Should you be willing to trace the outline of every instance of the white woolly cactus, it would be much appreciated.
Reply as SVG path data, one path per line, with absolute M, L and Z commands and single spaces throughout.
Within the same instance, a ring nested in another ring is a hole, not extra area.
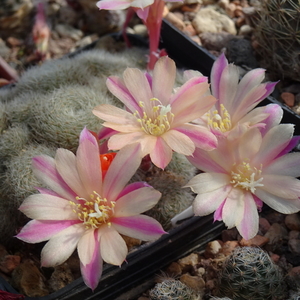
M 55 153 L 55 149 L 45 145 L 30 144 L 26 146 L 19 151 L 16 151 L 19 149 L 11 149 L 15 155 L 13 156 L 6 157 L 6 161 L 1 161 L 5 170 L 1 170 L 0 177 L 0 216 L 2 221 L 0 225 L 0 239 L 2 243 L 4 243 L 15 234 L 18 227 L 22 225 L 21 221 L 25 221 L 23 216 L 18 210 L 18 208 L 26 197 L 38 191 L 34 188 L 41 185 L 33 174 L 31 166 L 32 157 L 35 156 L 44 154 L 53 156 Z M 15 128 L 11 130 L 12 138 L 17 135 L 17 131 L 23 129 L 19 128 Z M 2 149 L 0 149 L 0 153 L 2 153 Z M 22 145 L 20 142 L 18 146 Z

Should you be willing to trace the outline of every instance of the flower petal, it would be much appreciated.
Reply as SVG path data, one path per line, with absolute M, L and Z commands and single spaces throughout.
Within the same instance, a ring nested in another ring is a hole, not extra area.
M 289 214 L 298 212 L 300 209 L 300 202 L 299 198 L 291 199 L 286 199 L 276 196 L 265 191 L 259 188 L 257 188 L 255 192 L 255 195 L 259 198 L 265 203 L 272 208 L 277 211 L 284 214 Z
M 16 237 L 21 240 L 28 243 L 39 243 L 50 239 L 54 235 L 68 227 L 80 222 L 79 220 L 61 220 L 57 221 L 47 220 L 31 220 L 23 227 L 21 231 Z
M 200 170 L 204 171 L 205 172 L 227 173 L 225 169 L 218 163 L 218 161 L 213 160 L 211 156 L 210 157 L 211 152 L 208 152 L 197 147 L 193 154 L 193 156 L 188 156 L 187 158 L 191 164 L 192 164 Z
M 129 7 L 131 3 L 131 1 L 127 0 L 100 0 L 102 1 L 98 1 L 96 4 L 99 9 L 114 10 L 120 10 L 125 9 Z
M 141 131 L 140 132 L 122 133 L 118 133 L 111 137 L 108 142 L 108 148 L 112 150 L 117 150 L 121 149 L 127 145 L 141 142 L 142 139 L 145 138 L 145 133 Z
M 128 252 L 126 244 L 124 240 L 116 230 L 113 226 L 109 227 L 105 225 L 102 225 L 98 232 L 99 232 L 100 242 L 100 250 L 102 257 L 102 259 L 106 262 L 114 265 L 118 265 L 120 266 L 124 261 L 126 257 Z
M 194 142 L 195 146 L 196 147 L 208 151 L 215 149 L 217 146 L 217 141 L 218 143 L 216 136 L 212 133 L 205 127 L 196 125 L 188 124 L 184 124 L 177 127 L 173 129 L 186 135 Z
M 157 137 L 156 139 L 156 143 L 154 148 L 150 153 L 150 157 L 152 162 L 158 167 L 162 169 L 163 169 L 168 165 L 172 158 L 172 150 L 168 145 L 161 137 Z
M 228 64 L 228 62 L 226 58 L 224 53 L 222 53 L 217 59 L 214 63 L 211 72 L 211 90 L 213 95 L 218 99 L 220 98 L 220 82 L 223 71 L 227 66 Z
M 268 131 L 273 127 L 279 124 L 282 119 L 283 115 L 283 110 L 279 105 L 275 104 L 268 104 L 268 105 L 264 107 L 264 109 L 263 113 L 266 113 L 270 115 L 264 120 L 265 126 L 263 129 L 260 129 L 263 136 L 265 135 L 267 131 Z M 250 113 L 257 110 L 258 108 L 253 109 Z
M 90 141 L 90 142 L 95 145 L 94 146 L 98 147 L 98 141 L 96 137 L 93 135 L 96 133 L 92 134 L 85 126 L 84 129 L 81 131 L 79 139 L 79 143 L 81 143 L 86 140 Z
M 269 174 L 284 175 L 288 176 L 299 177 L 300 175 L 300 153 L 290 153 L 283 156 L 279 157 L 273 161 L 269 165 L 264 168 L 264 174 Z
M 79 240 L 85 231 L 85 227 L 81 224 L 76 224 L 68 227 L 57 234 L 50 239 L 43 248 L 41 254 L 41 265 L 44 267 L 53 267 L 61 264 L 67 260 L 75 250 Z
M 72 210 L 70 203 L 65 199 L 50 195 L 42 194 L 35 194 L 26 198 L 19 208 L 19 210 L 23 212 L 26 216 L 32 219 L 45 220 L 71 220 L 78 219 L 76 215 Z
M 111 76 L 107 78 L 106 84 L 111 93 L 124 103 L 125 106 L 132 112 L 133 112 L 137 111 L 141 113 L 141 108 L 138 104 L 137 102 L 132 95 L 131 95 L 124 82 L 121 78 L 115 76 Z
M 159 222 L 152 218 L 148 216 L 142 215 L 137 215 L 139 216 L 123 217 L 113 218 L 112 222 L 112 226 L 119 232 L 124 235 L 135 238 L 140 239 L 144 241 L 150 241 L 159 238 L 162 234 L 167 233 L 163 229 Z
M 275 175 L 271 174 L 267 175 L 268 174 L 264 174 L 262 175 L 263 179 L 263 182 L 262 180 L 263 186 L 259 188 L 261 189 L 268 192 L 268 193 L 273 194 L 279 197 L 287 199 L 295 199 L 300 197 L 300 180 L 290 176 Z
M 123 76 L 123 78 L 126 86 L 133 97 L 139 103 L 143 103 L 144 106 L 146 111 L 151 111 L 152 109 L 152 104 L 149 100 L 154 97 L 150 87 L 149 83 L 146 77 L 142 71 L 136 68 L 128 68 L 124 71 Z
M 221 188 L 214 190 L 210 192 L 198 194 L 195 199 L 193 203 L 193 209 L 196 216 L 204 216 L 209 214 L 213 212 L 218 209 L 218 208 L 223 202 L 231 191 L 232 187 L 231 185 L 225 185 L 227 186 L 222 186 Z
M 229 64 L 224 68 L 220 79 L 219 86 L 219 101 L 215 104 L 219 111 L 220 109 L 219 105 L 222 103 L 231 115 L 235 110 L 234 104 L 233 103 L 237 92 L 239 79 L 239 72 L 238 67 L 232 64 Z M 214 93 L 213 96 L 215 96 Z
M 257 234 L 259 225 L 259 218 L 256 204 L 251 193 L 245 193 L 244 196 L 244 215 L 241 222 L 237 224 L 236 225 L 237 229 L 241 235 L 244 239 L 248 240 L 252 238 Z
M 174 84 L 175 80 L 176 72 L 176 66 L 174 61 L 168 57 L 164 56 L 159 59 L 156 63 L 153 71 L 152 84 L 152 88 L 153 96 L 161 101 L 162 105 L 167 106 L 169 103 Z
M 294 129 L 294 125 L 290 124 L 281 124 L 276 126 L 275 126 L 268 131 L 263 138 L 261 146 L 259 151 L 253 161 L 254 165 L 255 163 L 259 164 L 261 163 L 266 166 L 286 147 L 292 138 Z
M 200 194 L 205 193 L 211 192 L 222 187 L 229 184 L 230 183 L 230 179 L 229 175 L 220 173 L 202 173 L 193 177 L 184 187 L 190 187 L 194 193 Z
M 115 125 L 121 125 L 125 127 L 123 128 L 127 128 L 127 131 L 130 131 L 136 128 L 137 126 L 136 118 L 130 113 L 125 110 L 119 108 L 112 105 L 107 104 L 103 104 L 94 108 L 92 112 L 95 115 L 101 119 L 107 121 L 106 125 L 104 122 L 103 126 L 109 127 L 116 130 L 119 130 L 112 127 L 111 126 Z M 110 126 L 106 126 L 107 125 L 112 125 Z
M 56 167 L 59 173 L 63 179 L 75 193 L 81 197 L 86 198 L 89 196 L 85 189 L 84 185 L 82 183 L 76 167 L 76 156 L 70 151 L 62 148 L 57 150 L 55 158 Z
M 152 187 L 146 182 L 133 182 L 125 187 L 118 196 L 116 200 L 117 201 L 122 197 L 126 195 L 131 192 L 141 188 L 148 187 Z
M 98 234 L 95 233 L 95 230 L 87 230 L 81 237 L 78 242 L 78 244 L 77 249 L 80 261 L 84 266 L 90 263 L 95 252 L 96 242 L 96 241 Z
M 110 166 L 105 176 L 103 186 L 103 196 L 111 201 L 115 201 L 115 200 L 123 189 L 126 184 L 131 178 L 135 173 L 139 166 L 142 158 L 139 144 L 133 144 L 125 147 L 120 150 L 115 157 Z
M 84 265 L 80 262 L 81 273 L 85 284 L 93 290 L 96 288 L 102 275 L 103 263 L 100 251 L 100 243 L 98 239 L 96 240 L 95 238 L 95 246 L 93 250 L 94 250 L 90 263 Z
M 88 140 L 83 140 L 79 145 L 76 155 L 76 164 L 79 176 L 82 183 L 85 189 L 87 194 L 91 194 L 95 191 L 101 194 L 102 182 L 102 172 L 99 154 L 99 148 L 92 143 Z
M 244 199 L 247 192 L 242 190 L 238 188 L 232 188 L 227 197 L 222 211 L 222 218 L 224 222 L 229 229 L 234 227 L 241 223 L 244 216 L 245 207 L 245 203 Z
M 161 136 L 161 137 L 173 151 L 185 155 L 192 155 L 195 149 L 195 146 L 192 140 L 186 135 L 176 130 L 169 130 Z
M 114 211 L 115 211 L 114 216 L 117 217 L 122 217 L 133 216 L 144 212 L 150 209 L 156 205 L 161 196 L 161 193 L 151 187 L 144 187 L 133 191 L 125 195 L 117 200 L 116 205 Z
M 37 156 L 33 158 L 32 163 L 33 172 L 36 177 L 45 185 L 58 194 L 62 197 L 71 200 L 75 198 L 76 194 L 71 189 L 64 181 L 58 172 L 56 168 L 54 159 L 50 157 L 45 155 L 40 155 L 42 156 Z

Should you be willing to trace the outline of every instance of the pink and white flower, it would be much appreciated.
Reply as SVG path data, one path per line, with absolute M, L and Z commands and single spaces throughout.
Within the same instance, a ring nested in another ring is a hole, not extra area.
M 206 124 L 215 135 L 233 139 L 238 137 L 252 127 L 265 127 L 264 120 L 268 117 L 268 113 L 264 112 L 264 108 L 253 108 L 257 105 L 264 99 L 272 93 L 277 82 L 270 82 L 262 83 L 265 76 L 265 70 L 258 68 L 250 71 L 240 80 L 238 67 L 229 63 L 223 53 L 214 63 L 211 73 L 211 94 L 218 100 L 213 108 L 205 116 L 202 120 L 197 120 L 202 124 Z
M 174 61 L 167 57 L 161 57 L 156 64 L 152 76 L 148 73 L 144 73 L 138 69 L 132 68 L 126 68 L 122 78 L 112 76 L 107 79 L 107 88 L 126 105 L 127 111 L 107 104 L 99 105 L 93 110 L 94 114 L 105 121 L 103 125 L 110 128 L 113 134 L 108 141 L 108 149 L 117 150 L 123 148 L 126 144 L 140 143 L 143 157 L 149 153 L 153 163 L 157 166 L 164 169 L 172 159 L 172 150 L 185 155 L 192 155 L 196 147 L 210 151 L 217 147 L 217 138 L 206 127 L 188 123 L 205 114 L 213 105 L 217 99 L 207 94 L 209 86 L 206 77 L 195 77 L 190 79 L 173 94 L 176 71 L 176 67 Z
M 29 243 L 37 243 L 49 240 L 44 247 L 41 254 L 41 264 L 45 267 L 55 266 L 61 264 L 70 257 L 76 248 L 79 256 L 82 276 L 87 286 L 94 290 L 98 284 L 102 271 L 102 260 L 113 265 L 121 265 L 128 252 L 126 244 L 121 234 L 147 241 L 156 239 L 165 233 L 160 224 L 152 218 L 141 213 L 153 207 L 161 197 L 161 193 L 155 190 L 146 183 L 142 182 L 136 182 L 125 186 L 140 165 L 141 159 L 140 148 L 138 144 L 129 146 L 118 152 L 104 176 L 103 177 L 97 139 L 85 128 L 81 133 L 79 146 L 76 155 L 65 149 L 58 149 L 54 159 L 48 156 L 38 156 L 33 159 L 33 170 L 38 179 L 50 188 L 39 188 L 40 193 L 32 195 L 25 199 L 19 209 L 28 217 L 33 219 L 23 227 L 17 238 Z
M 193 210 L 196 215 L 207 215 L 215 211 L 213 220 L 222 220 L 230 228 L 236 226 L 240 234 L 246 239 L 250 239 L 258 233 L 258 209 L 262 208 L 263 202 L 275 210 L 285 214 L 294 213 L 300 211 L 300 181 L 294 177 L 300 176 L 300 153 L 286 153 L 293 143 L 293 124 L 281 124 L 272 127 L 263 137 L 258 128 L 251 128 L 241 137 L 233 141 L 226 139 L 220 139 L 218 148 L 210 152 L 197 149 L 192 156 L 188 157 L 189 161 L 199 169 L 205 172 L 195 176 L 186 186 L 191 188 L 197 195 L 193 203 Z

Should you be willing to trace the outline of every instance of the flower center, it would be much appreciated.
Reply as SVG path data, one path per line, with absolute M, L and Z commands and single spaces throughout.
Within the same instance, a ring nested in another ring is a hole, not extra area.
M 207 122 L 208 122 L 208 126 L 213 129 L 216 130 L 223 132 L 226 132 L 230 130 L 232 125 L 231 124 L 231 118 L 229 113 L 223 104 L 221 104 L 220 107 L 220 111 L 216 110 L 212 111 L 209 111 L 206 115 L 208 119 Z
M 239 187 L 251 191 L 251 193 L 255 193 L 256 188 L 262 186 L 263 177 L 261 177 L 261 173 L 262 165 L 260 169 L 258 169 L 255 167 L 251 167 L 250 164 L 244 161 L 240 164 L 234 168 L 235 169 L 231 172 L 231 176 L 232 180 L 230 181 L 234 186 L 235 187 Z
M 143 110 L 143 115 L 142 117 L 138 111 L 134 112 L 134 116 L 136 116 L 137 120 L 140 124 L 144 132 L 150 135 L 159 136 L 161 135 L 170 129 L 170 125 L 173 121 L 174 115 L 171 111 L 171 107 L 169 103 L 167 106 L 163 106 L 160 101 L 156 98 L 151 98 L 150 101 L 156 101 L 160 103 L 159 105 L 156 105 L 152 107 L 151 115 L 150 116 L 144 111 Z M 139 105 L 142 109 L 144 107 L 144 103 L 140 101 Z
M 109 221 L 114 212 L 115 202 L 113 201 L 109 201 L 105 198 L 101 198 L 101 196 L 95 191 L 90 195 L 90 199 L 81 198 L 77 196 L 76 199 L 78 202 L 69 201 L 73 208 L 73 212 L 77 214 L 78 219 L 86 225 L 86 229 L 93 228 L 97 228 L 101 225 L 105 223 L 111 226 L 111 224 Z

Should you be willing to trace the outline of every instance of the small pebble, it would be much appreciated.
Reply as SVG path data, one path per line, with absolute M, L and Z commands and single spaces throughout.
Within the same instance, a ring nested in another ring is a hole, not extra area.
M 243 246 L 256 246 L 261 247 L 267 244 L 269 240 L 267 237 L 259 235 L 256 235 L 255 237 L 249 240 L 245 240 L 244 238 L 240 241 L 240 245 Z
M 180 281 L 189 287 L 197 291 L 201 291 L 203 290 L 205 286 L 205 282 L 203 279 L 203 278 L 197 276 L 193 276 L 187 273 L 185 274 L 184 274 L 180 277 Z
M 292 214 L 290 214 L 285 217 L 285 224 L 287 228 L 291 230 L 295 230 L 300 231 L 300 215 L 296 213 Z
M 280 96 L 281 98 L 287 106 L 292 107 L 295 105 L 295 95 L 291 93 L 287 92 L 282 92 Z

